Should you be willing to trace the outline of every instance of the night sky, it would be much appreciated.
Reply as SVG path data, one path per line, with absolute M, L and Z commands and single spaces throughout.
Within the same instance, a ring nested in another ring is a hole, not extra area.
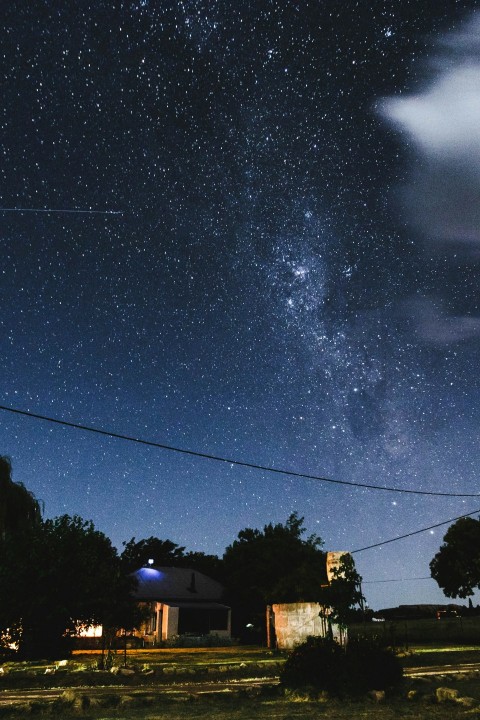
M 480 25 L 474 2 L 386 0 L 168 0 L 12 2 L 4 3 L 1 195 L 0 377 L 2 405 L 199 452 L 346 481 L 434 492 L 477 493 L 480 417 L 478 265 L 480 261 Z M 478 509 L 480 499 L 400 494 L 291 478 L 144 446 L 0 411 L 0 453 L 11 456 L 14 476 L 43 500 L 47 518 L 68 512 L 92 520 L 120 549 L 123 540 L 153 536 L 219 555 L 242 528 L 284 521 L 293 510 L 304 516 L 307 532 L 320 534 L 327 550 L 354 550 Z M 429 575 L 428 563 L 439 548 L 446 527 L 355 555 L 369 605 L 376 609 L 406 602 L 447 602 Z

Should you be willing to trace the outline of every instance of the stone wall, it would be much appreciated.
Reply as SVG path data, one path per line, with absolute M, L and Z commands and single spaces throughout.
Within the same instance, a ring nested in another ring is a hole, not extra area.
M 274 616 L 274 624 L 278 649 L 292 649 L 306 640 L 308 636 L 326 637 L 328 629 L 328 623 L 324 616 L 324 609 L 319 603 L 308 602 L 304 603 L 273 604 L 272 608 Z M 337 642 L 342 641 L 339 628 L 333 624 L 332 629 L 334 638 Z

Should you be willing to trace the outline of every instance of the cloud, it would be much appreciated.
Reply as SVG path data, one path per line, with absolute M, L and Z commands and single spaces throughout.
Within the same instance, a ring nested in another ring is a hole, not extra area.
M 480 257 L 480 20 L 474 19 L 465 24 L 459 32 L 446 35 L 442 40 L 443 51 L 437 58 L 434 74 L 429 84 L 416 94 L 386 98 L 379 104 L 380 112 L 385 119 L 402 133 L 414 154 L 410 181 L 402 191 L 403 204 L 410 223 L 420 232 L 430 249 L 437 247 L 448 263 L 453 264 L 460 250 L 469 264 L 477 264 Z M 451 342 L 480 334 L 480 320 L 470 316 L 449 316 L 440 304 L 425 300 L 422 305 L 418 327 L 423 337 L 431 342 Z
M 428 157 L 441 160 L 450 159 L 456 162 L 460 160 L 479 169 L 480 150 L 480 62 L 444 70 L 430 87 L 422 93 L 404 98 L 392 98 L 383 102 L 383 114 L 402 129 L 408 132 L 411 138 L 421 151 Z
M 480 335 L 480 318 L 476 317 L 447 315 L 440 300 L 430 297 L 425 297 L 411 300 L 408 304 L 412 315 L 416 320 L 418 330 L 423 338 L 433 343 L 441 343 L 456 342 L 469 339 Z

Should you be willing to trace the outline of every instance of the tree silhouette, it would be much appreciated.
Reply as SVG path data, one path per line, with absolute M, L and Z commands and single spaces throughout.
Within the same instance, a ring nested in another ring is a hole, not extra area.
M 317 601 L 321 584 L 326 583 L 325 553 L 321 550 L 322 540 L 314 535 L 304 538 L 303 518 L 294 513 L 289 516 L 285 524 L 268 524 L 262 530 L 247 528 L 239 532 L 238 537 L 226 550 L 223 558 L 224 564 L 225 582 L 229 592 L 229 602 L 235 610 L 232 614 L 235 634 L 241 637 L 245 636 L 245 627 L 253 626 L 263 631 L 266 605 L 272 603 Z
M 154 566 L 174 566 L 178 564 L 184 556 L 185 547 L 179 546 L 170 540 L 163 540 L 152 536 L 138 541 L 134 537 L 127 542 L 123 543 L 124 549 L 121 555 L 121 559 L 125 572 L 130 573 L 135 571 L 146 564 L 152 559 Z
M 444 542 L 430 563 L 431 576 L 436 581 L 447 597 L 455 598 L 456 597 L 465 598 L 474 594 L 475 589 L 480 588 L 480 520 L 464 516 L 449 527 L 444 537 Z
M 24 658 L 61 657 L 68 654 L 77 625 L 101 624 L 105 628 L 117 628 L 134 622 L 133 581 L 123 573 L 118 555 L 110 540 L 90 523 L 77 516 L 65 515 L 39 523 L 32 531 L 13 538 L 9 536 L 0 546 L 0 586 L 9 590 L 0 594 L 0 630 L 15 627 L 20 628 L 19 637 L 20 656 Z
M 30 491 L 21 483 L 17 483 L 12 480 L 12 471 L 10 458 L 0 455 L 0 540 L 4 541 L 9 536 L 13 537 L 40 523 L 41 519 L 41 512 L 40 503 Z
M 138 541 L 134 537 L 127 542 L 123 543 L 124 549 L 121 555 L 121 559 L 125 572 L 130 573 L 147 564 L 152 559 L 154 566 L 169 566 L 190 568 L 204 573 L 217 580 L 222 580 L 222 561 L 216 556 L 197 551 L 185 552 L 185 547 L 178 545 L 169 539 L 163 540 L 152 536 Z

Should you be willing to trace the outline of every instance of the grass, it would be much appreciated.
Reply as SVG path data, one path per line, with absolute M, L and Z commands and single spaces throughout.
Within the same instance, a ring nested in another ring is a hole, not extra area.
M 480 645 L 480 616 L 440 619 L 432 618 L 415 620 L 409 619 L 387 621 L 383 623 L 376 623 L 354 624 L 349 629 L 350 635 L 361 635 L 369 637 L 375 636 L 383 638 L 390 644 L 397 647 L 409 647 L 412 643 L 419 644 L 475 645 Z
M 257 662 L 267 660 L 271 660 L 274 654 L 271 650 L 254 646 L 226 646 L 228 647 L 196 648 L 165 648 L 127 649 L 127 662 L 144 663 L 158 665 L 176 663 L 198 664 L 211 663 L 219 664 L 237 662 Z M 73 659 L 79 662 L 90 663 L 100 656 L 100 650 L 78 650 L 73 652 Z M 123 650 L 118 650 L 115 656 L 119 659 L 123 658 Z
M 435 647 L 431 648 L 413 647 L 408 655 L 401 657 L 401 661 L 404 668 L 411 668 L 441 666 L 447 666 L 468 664 L 480 662 L 480 649 L 461 648 Z
M 193 720 L 254 720 L 359 720 L 364 718 L 370 720 L 454 720 L 458 718 L 479 717 L 478 713 L 453 704 L 435 704 L 429 699 L 413 702 L 403 699 L 398 699 L 382 703 L 366 700 L 357 702 L 349 701 L 331 701 L 323 702 L 294 700 L 278 697 L 244 698 L 221 696 L 197 699 L 185 698 L 174 700 L 170 699 L 154 704 L 144 701 L 135 706 L 120 705 L 116 708 L 89 709 L 82 713 L 64 710 L 55 714 L 44 715 L 38 706 L 28 713 L 42 717 L 53 717 L 69 720 L 80 718 L 91 720 Z M 25 717 L 24 710 L 7 717 L 16 718 Z
M 308 701 L 300 696 L 284 697 L 278 688 L 227 691 L 214 695 L 193 695 L 181 684 L 186 678 L 181 677 L 184 670 L 198 671 L 199 677 L 208 668 L 227 669 L 226 675 L 217 676 L 221 681 L 229 676 L 228 671 L 235 667 L 251 676 L 270 675 L 284 656 L 259 647 L 228 647 L 224 648 L 199 648 L 128 650 L 127 661 L 129 665 L 137 666 L 147 665 L 154 669 L 157 682 L 165 668 L 180 668 L 178 691 L 168 692 L 159 686 L 137 685 L 122 689 L 113 687 L 108 690 L 111 701 L 105 704 L 85 703 L 83 709 L 60 705 L 52 712 L 52 706 L 42 702 L 33 703 L 20 709 L 0 707 L 0 718 L 21 718 L 31 716 L 59 718 L 66 720 L 77 718 L 92 720 L 200 720 L 306 720 L 402 720 L 455 720 L 459 718 L 480 718 L 480 708 L 470 709 L 454 703 L 439 704 L 432 701 L 437 686 L 445 686 L 458 690 L 460 696 L 474 697 L 480 704 L 480 680 L 472 676 L 461 678 L 446 675 L 432 679 L 408 679 L 400 694 L 381 703 L 365 699 L 359 702 L 330 700 L 326 702 Z M 403 666 L 412 668 L 477 662 L 480 658 L 480 650 L 474 644 L 458 644 L 452 645 L 423 643 L 413 646 L 402 658 Z M 61 678 L 44 674 L 47 663 L 17 663 L 19 674 L 23 670 L 31 677 L 27 679 L 30 687 L 32 672 L 37 671 L 40 683 L 43 678 L 57 684 Z M 68 665 L 94 665 L 98 657 L 98 651 L 77 651 Z M 79 687 L 71 691 L 81 700 L 90 690 L 86 687 Z M 123 652 L 118 652 L 116 660 L 119 665 L 123 662 Z M 406 696 L 409 690 L 415 691 L 415 698 L 408 700 Z M 93 689 L 90 698 L 96 698 Z
M 441 706 L 418 707 L 401 705 L 377 706 L 370 704 L 340 704 L 318 705 L 318 703 L 289 703 L 284 701 L 231 703 L 219 700 L 206 704 L 202 707 L 200 703 L 189 703 L 182 706 L 171 706 L 160 712 L 149 712 L 145 710 L 131 711 L 127 714 L 121 710 L 112 715 L 101 715 L 102 720 L 189 720 L 206 717 L 210 720 L 250 720 L 254 719 L 267 720 L 317 720 L 321 718 L 328 720 L 398 720 L 402 718 L 410 720 L 447 720 L 465 717 L 465 710 Z

